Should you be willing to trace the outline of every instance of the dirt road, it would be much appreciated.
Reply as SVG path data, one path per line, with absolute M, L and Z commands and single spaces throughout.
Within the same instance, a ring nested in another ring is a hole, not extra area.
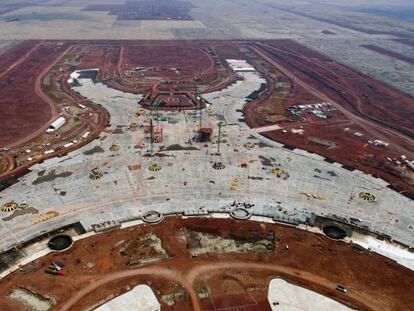
M 6 69 L 2 72 L 0 72 L 0 80 L 12 70 L 18 66 L 22 63 L 36 50 L 37 50 L 41 43 L 39 43 L 36 45 L 31 49 L 22 57 L 12 64 Z
M 175 310 L 200 310 L 215 302 L 225 302 L 228 307 L 239 305 L 233 295 L 241 296 L 251 293 L 263 305 L 267 303 L 267 287 L 269 280 L 278 277 L 346 304 L 353 308 L 365 310 L 411 310 L 414 303 L 410 290 L 414 275 L 407 269 L 390 260 L 369 251 L 358 250 L 352 245 L 328 239 L 316 234 L 288 226 L 250 221 L 242 222 L 226 219 L 166 217 L 162 223 L 149 226 L 135 226 L 94 235 L 76 242 L 70 250 L 60 254 L 52 253 L 26 266 L 34 269 L 27 273 L 15 272 L 1 282 L 0 291 L 0 310 L 12 310 L 17 305 L 7 297 L 16 286 L 28 288 L 42 295 L 56 299 L 54 310 L 78 311 L 100 303 L 121 294 L 139 284 L 148 284 L 161 302 L 167 303 L 165 295 L 176 295 Z M 193 257 L 186 243 L 198 240 L 198 235 L 186 238 L 187 242 L 180 236 L 183 228 L 191 231 L 201 227 L 206 234 L 216 233 L 227 240 L 236 231 L 240 239 L 264 238 L 276 232 L 278 241 L 274 253 L 240 252 L 210 253 Z M 131 258 L 148 259 L 159 253 L 140 237 L 148 234 L 158 237 L 164 250 L 169 254 L 169 258 L 142 266 L 127 266 Z M 65 264 L 67 275 L 63 277 L 56 277 L 43 273 L 52 260 L 60 260 Z M 134 247 L 127 246 L 133 257 L 120 255 L 121 248 L 132 242 Z M 335 290 L 338 283 L 348 288 L 346 295 Z M 209 291 L 211 299 L 198 298 L 205 288 Z M 137 255 L 142 248 L 149 248 Z M 285 249 L 284 245 L 289 245 L 289 250 Z
M 336 107 L 339 111 L 352 120 L 359 126 L 368 132 L 375 136 L 380 137 L 385 133 L 392 136 L 396 136 L 403 142 L 400 144 L 393 141 L 394 146 L 403 154 L 407 152 L 403 145 L 410 144 L 414 144 L 414 140 L 410 137 L 393 129 L 384 126 L 370 119 L 359 116 L 345 108 L 340 104 L 300 79 L 278 62 L 268 56 L 261 45 L 255 45 L 250 48 L 275 67 L 281 72 L 300 86 L 323 101 L 329 102 Z
M 190 296 L 191 302 L 192 300 L 193 310 L 198 311 L 202 311 L 201 306 L 196 293 L 193 289 L 191 285 L 187 280 L 182 274 L 176 271 L 166 268 L 160 268 L 156 267 L 154 268 L 148 267 L 150 268 L 144 268 L 133 270 L 126 270 L 103 276 L 100 280 L 96 281 L 85 287 L 80 291 L 79 291 L 63 305 L 60 309 L 62 311 L 68 311 L 73 307 L 84 297 L 93 291 L 106 284 L 114 281 L 120 279 L 128 277 L 135 276 L 150 275 L 160 277 L 173 281 L 183 286 L 186 290 Z
M 133 270 L 126 270 L 102 276 L 102 278 L 90 284 L 79 291 L 61 306 L 60 311 L 68 311 L 75 307 L 80 300 L 99 288 L 111 282 L 121 279 L 133 276 L 143 276 L 148 275 L 160 277 L 180 284 L 188 293 L 192 302 L 193 310 L 198 311 L 202 310 L 200 301 L 197 293 L 194 289 L 194 285 L 198 278 L 203 275 L 220 273 L 224 270 L 233 272 L 238 270 L 247 271 L 260 271 L 271 272 L 281 276 L 286 276 L 290 278 L 302 280 L 308 284 L 315 285 L 327 292 L 335 290 L 337 284 L 319 276 L 305 271 L 282 266 L 247 262 L 224 261 L 222 262 L 197 262 L 183 271 L 179 271 L 167 268 L 154 267 L 144 268 Z M 377 310 L 381 309 L 381 305 L 374 301 L 366 294 L 356 291 L 350 291 L 347 295 L 347 300 L 355 302 L 358 304 L 367 306 L 368 309 Z
M 48 95 L 43 92 L 42 86 L 42 82 L 44 78 L 51 69 L 68 53 L 72 46 L 70 46 L 63 52 L 38 75 L 35 82 L 34 90 L 36 95 L 38 96 L 49 105 L 51 112 L 51 116 L 49 120 L 41 127 L 35 131 L 21 139 L 13 141 L 14 142 L 10 144 L 6 147 L 11 148 L 20 145 L 32 139 L 46 130 L 51 122 L 55 119 L 58 113 L 58 109 L 57 106 L 52 99 L 50 99 Z

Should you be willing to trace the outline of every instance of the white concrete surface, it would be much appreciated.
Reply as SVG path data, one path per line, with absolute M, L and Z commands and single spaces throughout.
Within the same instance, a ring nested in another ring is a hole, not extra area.
M 386 241 L 381 241 L 373 237 L 360 234 L 355 232 L 352 236 L 351 242 L 359 245 L 368 250 L 389 258 L 394 260 L 401 265 L 406 267 L 414 272 L 414 254 L 400 247 L 395 244 L 392 244 Z
M 154 294 L 152 290 L 149 286 L 145 285 L 138 285 L 128 292 L 111 300 L 103 305 L 94 310 L 99 311 L 130 311 L 134 310 L 141 311 L 160 311 L 161 309 L 160 304 Z
M 327 311 L 342 311 L 353 310 L 334 300 L 307 289 L 291 284 L 284 280 L 278 278 L 276 279 L 272 279 L 269 286 L 268 298 L 269 304 L 274 311 Z

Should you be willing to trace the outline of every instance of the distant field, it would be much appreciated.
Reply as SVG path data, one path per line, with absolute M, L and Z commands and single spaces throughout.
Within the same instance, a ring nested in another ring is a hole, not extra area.
M 275 0 L 235 0 L 231 1 L 215 0 L 142 0 L 138 1 L 124 0 L 58 0 L 36 1 L 36 5 L 24 0 L 0 0 L 0 40 L 25 40 L 29 39 L 82 40 L 116 39 L 123 40 L 161 40 L 180 39 L 184 40 L 229 39 L 293 39 L 383 82 L 394 86 L 414 96 L 414 65 L 406 62 L 406 57 L 412 58 L 412 50 L 414 34 L 414 23 L 406 19 L 402 20 L 374 12 L 366 13 L 356 12 L 355 0 L 336 6 L 328 4 L 324 1 L 310 0 L 279 0 L 275 6 Z M 368 49 L 360 45 L 377 46 L 401 55 L 396 57 Z
M 8 49 L 18 44 L 21 41 L 13 40 L 0 40 L 0 54 L 7 50 Z
M 355 10 L 358 12 L 384 16 L 386 17 L 390 17 L 402 19 L 414 19 L 414 8 L 408 9 L 393 9 L 389 10 L 374 8 L 364 8 L 366 9 L 361 9 Z
M 414 48 L 414 39 L 393 39 L 393 41 L 401 43 L 406 45 L 413 46 Z
M 138 2 L 134 1 L 127 1 L 123 4 L 118 5 L 116 4 L 101 4 L 89 5 L 83 10 L 88 11 L 103 11 L 108 12 L 112 15 L 117 15 L 119 20 L 193 20 L 192 16 L 190 15 L 190 11 L 193 6 L 190 2 L 179 0 L 161 0 L 157 1 L 147 0 L 143 0 Z
M 386 55 L 391 57 L 405 62 L 414 65 L 414 58 L 403 55 L 400 54 L 393 51 L 388 50 L 377 46 L 371 45 L 362 45 L 362 47 L 384 55 Z
M 15 10 L 29 6 L 29 4 L 27 3 L 18 3 L 14 4 L 0 4 L 0 15 L 5 14 L 9 12 L 11 12 Z

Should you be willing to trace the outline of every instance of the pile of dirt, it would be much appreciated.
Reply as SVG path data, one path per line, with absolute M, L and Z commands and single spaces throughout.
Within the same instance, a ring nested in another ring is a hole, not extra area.
M 55 303 L 54 299 L 48 299 L 37 293 L 32 292 L 32 291 L 22 287 L 17 287 L 7 296 L 12 300 L 18 304 L 21 305 L 30 310 L 37 311 L 46 311 L 52 308 Z
M 269 253 L 273 251 L 274 247 L 273 239 L 268 239 L 244 240 L 229 237 L 225 238 L 216 234 L 194 231 L 183 227 L 178 234 L 178 238 L 186 243 L 187 247 L 193 256 L 196 255 L 211 253 Z
M 152 233 L 148 233 L 143 236 L 137 236 L 129 239 L 124 243 L 118 243 L 119 251 L 120 255 L 128 257 L 128 265 L 134 266 L 153 262 L 161 260 L 169 257 L 168 253 L 165 250 L 162 246 L 161 239 L 156 235 Z

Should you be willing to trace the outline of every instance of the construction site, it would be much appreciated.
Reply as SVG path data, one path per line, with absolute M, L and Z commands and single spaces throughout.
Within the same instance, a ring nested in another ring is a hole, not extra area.
M 120 310 L 121 306 L 143 310 L 278 310 L 294 305 L 305 310 L 411 310 L 414 306 L 410 285 L 414 280 L 414 211 L 414 149 L 411 110 L 413 98 L 289 40 L 255 41 L 28 41 L 16 46 L 1 57 L 0 88 L 2 93 L 0 123 L 0 173 L 0 231 L 3 235 L 0 245 L 0 310 Z M 307 309 L 303 301 L 312 302 Z

